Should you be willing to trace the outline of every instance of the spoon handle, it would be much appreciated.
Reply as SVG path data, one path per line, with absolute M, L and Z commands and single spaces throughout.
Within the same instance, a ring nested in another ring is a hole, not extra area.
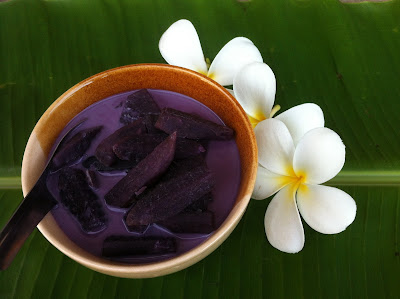
M 17 209 L 9 221 L 0 233 L 0 270 L 5 270 L 9 266 L 21 247 L 37 225 L 44 217 L 57 203 L 48 190 L 46 184 L 47 170 L 41 176 L 36 184 Z
M 58 141 L 49 157 L 47 164 L 45 167 L 43 172 L 34 186 L 27 196 L 26 196 L 9 221 L 0 233 L 0 270 L 5 270 L 9 266 L 21 247 L 37 225 L 57 203 L 48 190 L 46 184 L 47 177 L 49 170 L 53 165 L 52 160 L 60 145 L 72 131 L 88 119 L 85 118 L 77 123 L 67 131 L 63 137 Z

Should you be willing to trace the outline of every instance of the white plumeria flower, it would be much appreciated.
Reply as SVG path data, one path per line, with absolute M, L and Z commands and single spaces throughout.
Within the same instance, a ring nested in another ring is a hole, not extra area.
M 319 185 L 334 177 L 343 167 L 345 160 L 345 147 L 340 138 L 334 131 L 323 127 L 315 127 L 312 121 L 296 131 L 302 131 L 296 144 L 292 133 L 282 121 L 275 118 L 262 121 L 255 128 L 259 157 L 259 167 L 254 191 L 252 197 L 256 199 L 263 199 L 277 193 L 270 202 L 265 215 L 265 231 L 269 242 L 276 248 L 284 252 L 293 253 L 299 252 L 303 248 L 305 239 L 300 214 L 310 227 L 321 233 L 328 234 L 334 234 L 343 231 L 354 221 L 356 213 L 356 204 L 352 197 L 340 189 Z M 291 124 L 295 125 L 296 119 L 287 120 L 293 112 L 293 108 L 285 112 L 284 118 Z M 303 118 L 302 122 L 307 122 L 307 118 Z
M 251 41 L 244 37 L 237 37 L 228 42 L 220 51 L 215 58 L 208 69 L 206 61 L 204 57 L 202 49 L 198 35 L 192 23 L 188 20 L 182 19 L 172 24 L 162 36 L 159 42 L 159 49 L 164 59 L 170 64 L 194 70 L 207 76 L 224 86 L 233 85 L 233 79 L 237 72 L 245 65 L 255 61 L 262 62 L 262 57 L 259 51 Z
M 304 245 L 304 233 L 299 211 L 306 222 L 314 229 L 322 233 L 331 234 L 343 231 L 355 219 L 356 205 L 353 199 L 346 193 L 336 188 L 318 185 L 331 179 L 342 169 L 345 159 L 345 148 L 339 136 L 333 131 L 324 127 L 324 116 L 320 107 L 311 103 L 302 104 L 294 107 L 272 118 L 280 108 L 279 104 L 273 108 L 276 89 L 276 81 L 273 71 L 264 63 L 254 62 L 243 67 L 235 77 L 233 84 L 234 95 L 248 115 L 251 122 L 255 128 L 259 159 L 259 164 L 256 182 L 252 197 L 256 199 L 263 199 L 277 193 L 268 206 L 264 219 L 267 238 L 274 247 L 284 252 L 293 253 L 300 251 Z

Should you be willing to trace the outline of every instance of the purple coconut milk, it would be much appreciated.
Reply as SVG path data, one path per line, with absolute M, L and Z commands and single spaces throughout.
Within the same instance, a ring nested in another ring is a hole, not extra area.
M 126 257 L 114 260 L 131 263 L 144 263 L 164 260 L 181 254 L 197 246 L 207 239 L 212 234 L 181 234 L 173 233 L 162 227 L 155 224 L 150 225 L 144 233 L 131 232 L 127 230 L 123 219 L 128 209 L 123 209 L 107 206 L 104 199 L 104 195 L 122 178 L 127 174 L 123 171 L 115 171 L 111 172 L 96 172 L 98 187 L 94 191 L 100 200 L 108 219 L 108 225 L 105 229 L 97 233 L 87 233 L 83 231 L 79 223 L 67 210 L 61 203 L 51 211 L 57 223 L 70 239 L 80 247 L 93 254 L 101 257 L 102 246 L 104 239 L 112 235 L 142 237 L 150 236 L 163 237 L 172 237 L 176 239 L 177 247 L 177 253 L 155 256 L 148 256 Z M 234 205 L 240 181 L 240 161 L 238 149 L 234 140 L 224 141 L 217 141 L 211 140 L 208 145 L 206 155 L 206 164 L 215 175 L 216 185 L 213 191 L 213 201 L 209 203 L 208 209 L 214 213 L 216 227 L 220 226 L 227 216 Z M 123 126 L 119 121 L 124 101 L 134 91 L 130 91 L 111 96 L 88 107 L 69 122 L 59 136 L 62 136 L 72 127 L 83 119 L 87 118 L 75 131 L 96 126 L 102 125 L 103 129 L 92 142 L 90 147 L 82 158 L 74 163 L 73 167 L 83 169 L 82 162 L 88 157 L 94 155 L 95 150 L 100 142 L 115 131 Z M 168 91 L 148 90 L 160 108 L 169 107 L 188 113 L 192 113 L 219 124 L 223 124 L 222 120 L 209 108 L 197 101 L 184 95 Z M 50 192 L 60 203 L 60 197 L 58 187 L 58 175 L 57 171 L 49 175 L 47 184 Z

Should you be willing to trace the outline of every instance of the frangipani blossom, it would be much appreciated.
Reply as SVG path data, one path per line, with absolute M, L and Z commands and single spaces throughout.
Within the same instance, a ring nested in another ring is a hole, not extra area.
M 272 246 L 284 252 L 295 253 L 303 248 L 305 239 L 300 214 L 310 227 L 321 233 L 328 234 L 333 234 L 341 232 L 354 221 L 356 213 L 356 204 L 352 197 L 340 189 L 319 185 L 334 177 L 343 167 L 345 160 L 345 147 L 340 138 L 334 131 L 323 127 L 314 127 L 308 123 L 308 130 L 301 135 L 296 145 L 286 125 L 278 119 L 268 119 L 261 122 L 256 126 L 255 131 L 259 155 L 259 167 L 254 191 L 252 197 L 256 199 L 263 199 L 277 193 L 270 202 L 266 212 L 264 221 L 266 235 Z
M 233 79 L 238 71 L 243 67 L 248 64 L 255 61 L 259 62 L 263 62 L 260 52 L 250 40 L 244 37 L 237 37 L 228 42 L 220 51 L 216 56 L 209 68 L 204 57 L 202 49 L 198 35 L 193 25 L 190 21 L 182 19 L 172 24 L 162 36 L 159 42 L 159 50 L 164 59 L 170 64 L 194 70 L 207 76 L 224 86 L 233 85 Z

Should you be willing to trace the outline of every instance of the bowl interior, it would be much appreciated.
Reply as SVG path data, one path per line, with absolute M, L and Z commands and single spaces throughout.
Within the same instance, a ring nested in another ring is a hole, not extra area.
M 257 150 L 254 134 L 251 126 L 244 111 L 227 90 L 212 80 L 198 73 L 182 68 L 159 64 L 145 64 L 120 67 L 97 74 L 75 85 L 58 98 L 45 112 L 36 125 L 28 141 L 25 151 L 22 166 L 22 185 L 24 196 L 28 193 L 40 175 L 45 165 L 47 157 L 55 140 L 67 123 L 77 114 L 92 104 L 98 101 L 115 94 L 127 91 L 144 88 L 159 89 L 177 92 L 191 97 L 204 104 L 214 111 L 226 124 L 234 129 L 236 133 L 236 142 L 239 150 L 241 165 L 241 181 L 235 205 L 225 221 L 205 242 L 193 249 L 179 256 L 165 261 L 140 265 L 129 265 L 102 259 L 92 255 L 83 250 L 70 240 L 59 227 L 50 213 L 46 216 L 38 226 L 43 235 L 56 247 L 65 254 L 80 263 L 94 270 L 107 274 L 122 277 L 152 277 L 174 272 L 191 265 L 208 255 L 224 241 L 238 223 L 248 204 L 254 185 L 257 167 Z

